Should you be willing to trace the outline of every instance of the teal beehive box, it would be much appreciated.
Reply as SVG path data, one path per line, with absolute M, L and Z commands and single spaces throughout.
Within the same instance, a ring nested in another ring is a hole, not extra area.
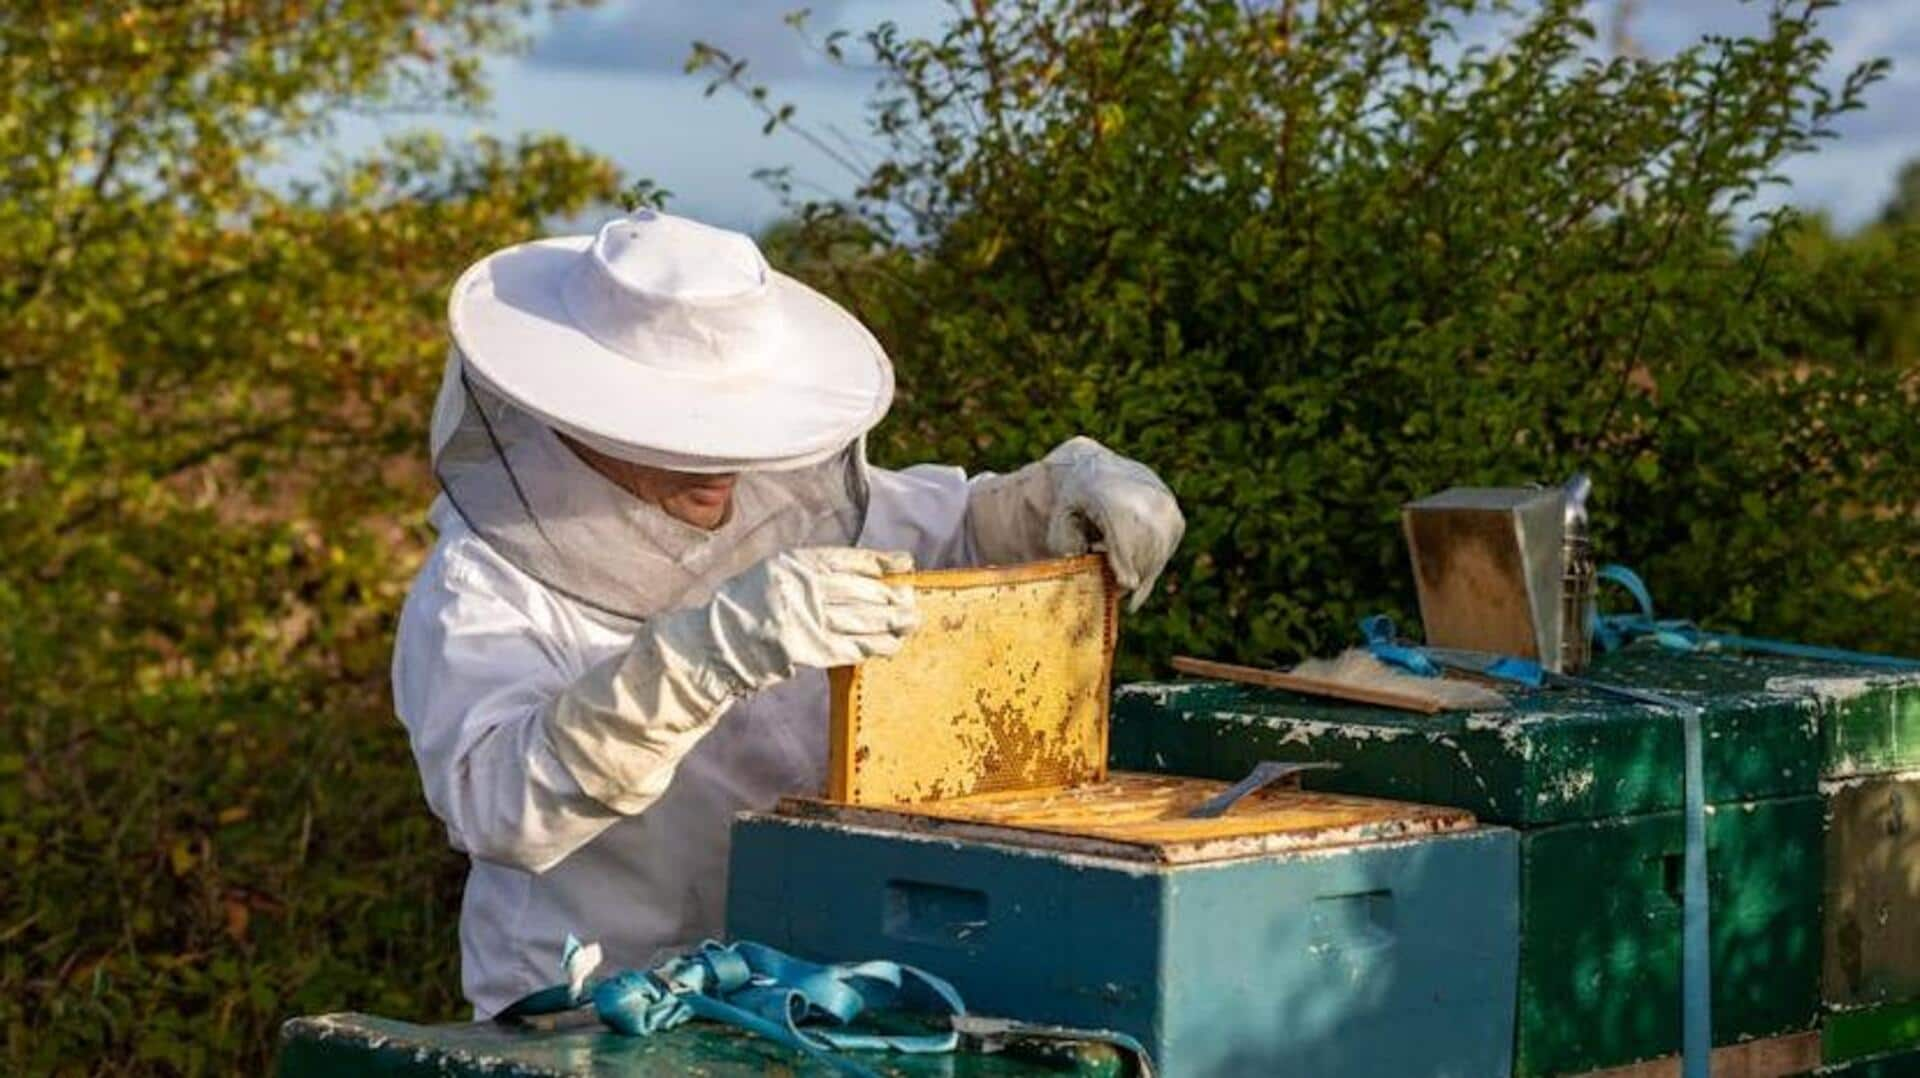
M 1255 837 L 1134 842 L 1049 829 L 792 800 L 772 813 L 743 815 L 734 827 L 727 932 L 810 956 L 887 956 L 950 978 L 973 1010 L 1026 1020 L 1117 1031 L 1140 1039 L 1164 1075 L 1496 1076 L 1510 1073 L 1517 955 L 1517 834 L 1478 824 L 1467 813 L 1340 796 L 1273 790 L 1240 809 L 1287 820 Z M 1069 790 L 1054 794 L 1054 819 L 1086 817 Z M 1186 794 L 1215 792 L 1224 784 L 1176 779 Z M 1027 821 L 1047 819 L 1038 799 L 1030 799 Z
M 817 958 L 889 956 L 950 979 L 977 1011 L 1026 1022 L 1108 1030 L 1138 1039 L 1166 1075 L 1500 1075 L 1508 1070 L 1514 987 L 1516 860 L 1512 833 L 1479 826 L 1469 811 L 1302 790 L 1276 764 L 1232 785 L 1211 778 L 1108 771 L 1110 672 L 1120 594 L 1098 556 L 1026 565 L 911 574 L 924 624 L 901 653 L 832 672 L 827 800 L 794 798 L 737 822 L 729 870 L 728 933 Z

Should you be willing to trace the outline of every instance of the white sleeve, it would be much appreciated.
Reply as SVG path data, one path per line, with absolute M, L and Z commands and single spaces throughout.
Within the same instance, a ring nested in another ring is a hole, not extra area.
M 465 537 L 439 543 L 411 588 L 400 618 L 393 665 L 395 709 L 406 726 L 429 806 L 447 827 L 451 844 L 475 857 L 538 873 L 553 866 L 622 817 L 586 794 L 552 752 L 540 714 L 578 675 L 555 645 L 559 626 L 546 624 L 528 588 L 508 570 L 460 551 L 478 541 Z
M 858 544 L 869 549 L 905 550 L 912 554 L 919 568 L 946 568 L 972 566 L 978 563 L 967 525 L 967 510 L 970 485 L 966 473 L 958 467 L 922 463 L 897 471 L 873 467 L 867 468 L 868 511 Z

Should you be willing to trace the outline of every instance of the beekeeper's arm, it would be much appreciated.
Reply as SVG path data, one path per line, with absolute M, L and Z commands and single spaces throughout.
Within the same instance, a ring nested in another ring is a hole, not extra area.
M 457 846 L 480 858 L 538 872 L 551 867 L 623 816 L 642 812 L 664 792 L 677 764 L 735 700 L 789 678 L 799 667 L 829 667 L 893 652 L 916 623 L 911 589 L 882 583 L 880 574 L 912 567 L 903 555 L 829 547 L 780 553 L 727 582 L 708 604 L 649 620 L 625 651 L 584 672 L 566 670 L 555 638 L 562 622 L 545 614 L 536 585 L 468 539 L 437 550 L 408 599 L 398 634 L 394 672 L 396 707 L 408 727 L 428 800 Z
M 1041 459 L 1006 475 L 984 474 L 972 480 L 967 503 L 967 529 L 973 559 L 990 565 L 1103 550 L 1120 587 L 1131 594 L 1132 610 L 1143 604 L 1184 533 L 1184 519 L 1171 489 L 1147 466 L 1113 452 L 1083 435 L 1061 444 Z

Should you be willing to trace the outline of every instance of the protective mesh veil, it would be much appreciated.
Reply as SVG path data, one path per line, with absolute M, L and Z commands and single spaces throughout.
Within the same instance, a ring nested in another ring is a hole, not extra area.
M 725 580 L 781 549 L 809 545 L 850 545 L 856 540 L 866 511 L 861 442 L 820 463 L 788 471 L 740 473 L 727 522 L 710 531 L 686 524 L 635 497 L 589 467 L 543 423 L 463 376 L 457 351 L 450 356 L 432 421 L 433 468 L 447 498 L 472 530 L 510 563 L 551 589 L 607 613 L 635 620 L 705 602 Z

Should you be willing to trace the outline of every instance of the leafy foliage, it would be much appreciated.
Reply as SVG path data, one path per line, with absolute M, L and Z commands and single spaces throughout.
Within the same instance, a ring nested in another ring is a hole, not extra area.
M 1756 201 L 1789 156 L 1810 151 L 1885 69 L 1875 61 L 1823 86 L 1822 0 L 1777 3 L 1762 36 L 1708 39 L 1667 59 L 1601 58 L 1576 0 L 1514 6 L 1469 0 L 1247 5 L 1226 0 L 1009 0 L 961 5 L 938 40 L 913 40 L 886 26 L 866 36 L 883 74 L 872 123 L 882 148 L 850 203 L 800 203 L 777 238 L 784 256 L 875 324 L 900 361 L 903 396 L 880 444 L 886 456 L 1019 463 L 1077 430 L 1092 433 L 1164 471 L 1189 509 L 1190 537 L 1154 612 L 1129 629 L 1136 662 L 1180 650 L 1268 661 L 1338 649 L 1365 611 L 1412 609 L 1396 507 L 1447 485 L 1556 481 L 1581 468 L 1596 477 L 1602 554 L 1643 568 L 1668 608 L 1721 625 L 1879 648 L 1917 650 L 1916 495 L 1913 358 L 1858 339 L 1860 312 L 1915 297 L 1913 237 L 1803 258 L 1801 216 Z M 708 47 L 695 57 L 719 84 L 757 92 L 740 60 Z M 1465 46 L 1454 26 L 1504 26 L 1498 46 Z M 761 94 L 770 120 L 793 122 Z
M 353 1007 L 426 1017 L 459 1013 L 454 921 L 461 862 L 423 807 L 385 686 L 393 613 L 424 541 L 421 436 L 444 351 L 442 306 L 450 272 L 491 247 L 539 232 L 543 219 L 615 195 L 611 168 L 553 139 L 453 149 L 415 138 L 286 192 L 261 181 L 273 151 L 317 135 L 341 108 L 462 107 L 478 103 L 477 56 L 512 40 L 520 3 L 419 3 L 70 5 L 0 16 L 0 186 L 0 713 L 7 735 L 0 749 L 0 1012 L 8 1072 L 264 1072 L 278 1022 L 292 1013 Z
M 1606 551 L 1642 565 L 1673 609 L 1795 636 L 1917 649 L 1914 620 L 1913 216 L 1900 209 L 1869 235 L 1846 239 L 1750 201 L 1787 155 L 1804 152 L 1880 71 L 1871 65 L 1830 91 L 1818 86 L 1820 3 L 1784 6 L 1763 38 L 1715 41 L 1664 62 L 1589 60 L 1592 33 L 1568 1 L 1527 9 L 1498 49 L 1462 49 L 1445 20 L 1483 12 L 1478 0 L 1244 4 L 1217 0 L 979 0 L 933 41 L 882 28 L 869 37 L 885 76 L 873 113 L 881 151 L 850 205 L 805 205 L 766 242 L 774 257 L 842 297 L 886 337 L 901 366 L 902 401 L 876 443 L 882 457 L 1012 467 L 1084 429 L 1168 473 L 1190 510 L 1191 537 L 1154 612 L 1131 627 L 1133 672 L 1174 649 L 1266 659 L 1337 647 L 1358 612 L 1408 602 L 1394 507 L 1440 485 L 1598 475 Z M 311 140 L 343 109 L 465 108 L 481 100 L 478 56 L 512 44 L 518 0 L 234 4 L 192 0 L 0 13 L 0 637 L 0 859 L 0 1013 L 8 1072 L 260 1072 L 286 1014 L 348 1007 L 424 1019 L 458 1015 L 454 901 L 462 865 L 425 809 L 384 685 L 392 619 L 423 544 L 421 436 L 443 348 L 441 304 L 450 275 L 479 254 L 616 193 L 609 167 L 555 139 L 452 148 L 413 138 L 288 189 L 264 181 L 275 151 Z M 756 90 L 740 61 L 708 47 L 695 56 L 724 85 Z M 774 128 L 796 115 L 760 92 Z

